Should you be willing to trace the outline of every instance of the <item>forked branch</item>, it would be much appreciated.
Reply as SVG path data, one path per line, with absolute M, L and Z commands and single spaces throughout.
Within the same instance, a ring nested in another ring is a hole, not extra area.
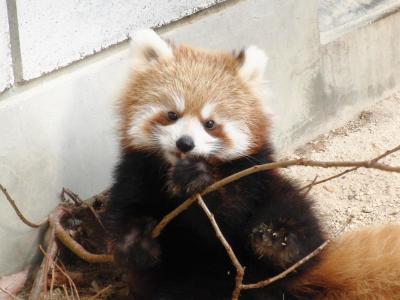
M 201 194 L 203 196 L 220 188 L 241 178 L 258 172 L 280 168 L 285 168 L 293 166 L 319 167 L 326 168 L 336 168 L 343 167 L 362 168 L 375 169 L 383 171 L 400 173 L 400 167 L 389 166 L 378 162 L 378 160 L 390 154 L 400 150 L 400 145 L 390 150 L 389 150 L 375 158 L 370 160 L 358 161 L 344 161 L 340 162 L 336 161 L 320 161 L 300 159 L 283 161 L 257 165 L 241 171 L 216 182 L 205 189 Z M 194 196 L 185 201 L 162 219 L 152 231 L 152 237 L 155 238 L 159 236 L 166 225 L 170 223 L 174 218 L 187 209 L 198 199 Z M 336 178 L 334 175 L 331 179 Z M 313 185 L 317 184 L 316 181 Z

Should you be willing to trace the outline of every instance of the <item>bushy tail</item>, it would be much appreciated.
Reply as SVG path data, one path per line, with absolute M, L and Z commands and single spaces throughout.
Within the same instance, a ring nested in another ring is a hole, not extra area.
M 345 233 L 330 244 L 321 254 L 321 261 L 292 284 L 291 289 L 294 294 L 299 295 L 301 299 L 334 300 L 361 300 L 400 299 L 400 225 L 379 225 Z

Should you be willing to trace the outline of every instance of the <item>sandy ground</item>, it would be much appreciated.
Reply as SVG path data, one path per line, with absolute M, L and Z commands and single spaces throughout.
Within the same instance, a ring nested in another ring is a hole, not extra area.
M 331 233 L 335 232 L 343 226 L 350 215 L 354 216 L 349 228 L 359 227 L 365 224 L 390 223 L 400 223 L 400 174 L 368 169 L 360 169 L 344 176 L 313 187 L 309 194 L 316 202 L 316 207 L 325 223 L 327 231 Z M 400 92 L 379 102 L 360 113 L 358 118 L 350 121 L 344 126 L 322 135 L 298 149 L 287 158 L 304 158 L 318 160 L 334 160 L 334 161 L 371 159 L 400 144 Z M 282 172 L 294 178 L 302 184 L 309 184 L 317 175 L 319 180 L 336 174 L 345 169 L 328 169 L 305 167 L 293 167 Z M 380 162 L 400 167 L 400 151 L 385 158 Z

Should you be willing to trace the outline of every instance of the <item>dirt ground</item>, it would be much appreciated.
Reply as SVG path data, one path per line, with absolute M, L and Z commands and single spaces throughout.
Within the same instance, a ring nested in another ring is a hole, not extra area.
M 400 174 L 368 169 L 360 169 L 344 176 L 313 187 L 309 194 L 316 202 L 316 207 L 325 221 L 327 232 L 332 233 L 341 228 L 351 214 L 354 217 L 349 227 L 359 227 L 365 224 L 390 223 L 400 223 Z M 400 144 L 400 92 L 377 103 L 360 113 L 357 118 L 349 122 L 344 126 L 322 135 L 296 150 L 289 158 L 303 158 L 328 161 L 358 160 L 371 159 Z M 303 184 L 310 183 L 317 175 L 319 180 L 336 174 L 345 169 L 328 169 L 304 167 L 293 167 L 283 171 Z M 400 167 L 400 151 L 385 158 L 380 162 Z

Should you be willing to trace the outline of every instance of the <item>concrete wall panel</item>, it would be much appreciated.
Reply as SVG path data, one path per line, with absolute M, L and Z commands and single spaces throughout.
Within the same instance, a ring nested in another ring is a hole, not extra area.
M 8 190 L 25 216 L 36 223 L 42 220 L 60 201 L 59 195 L 63 187 L 67 187 L 78 193 L 84 198 L 97 193 L 108 187 L 111 181 L 112 169 L 118 155 L 113 104 L 120 90 L 118 83 L 122 82 L 125 75 L 123 58 L 126 53 L 125 52 L 95 62 L 77 70 L 35 84 L 34 88 L 18 93 L 14 96 L 0 101 L 0 181 Z M 0 249 L 0 276 L 19 270 L 30 261 L 37 250 L 37 243 L 41 231 L 29 228 L 20 221 L 2 194 L 0 192 Z
M 353 31 L 325 45 L 322 49 L 322 71 L 325 90 L 321 102 L 326 102 L 325 107 L 327 112 L 333 113 L 346 109 L 357 110 L 357 108 L 382 98 L 400 87 L 400 11 L 369 25 Z
M 112 1 L 106 0 L 87 1 L 73 0 L 43 0 L 39 1 L 31 0 L 17 1 L 23 71 L 23 79 L 27 80 L 38 77 L 42 74 L 52 71 L 116 43 L 125 40 L 130 32 L 136 28 L 160 26 L 222 1 L 218 0 L 163 1 L 153 0 L 116 0 Z
M 9 27 L 7 15 L 7 6 L 5 0 L 0 0 L 0 93 L 6 89 L 6 88 L 10 87 L 13 81 L 12 61 L 11 54 L 10 44 Z

